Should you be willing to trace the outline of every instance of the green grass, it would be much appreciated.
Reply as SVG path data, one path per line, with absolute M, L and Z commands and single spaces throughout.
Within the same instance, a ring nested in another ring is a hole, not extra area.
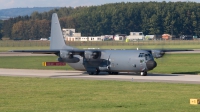
M 194 54 L 165 54 L 163 58 L 155 59 L 157 63 L 157 67 L 153 70 L 149 72 L 158 73 L 164 73 L 181 74 L 200 74 L 200 54 L 196 54 L 196 53 Z
M 4 41 L 0 41 L 0 47 L 23 47 L 38 46 L 49 46 L 49 43 L 51 42 L 47 41 L 33 41 L 25 40 L 17 41 L 8 40 Z
M 200 90 L 199 85 L 193 84 L 181 84 L 159 83 L 150 83 L 146 82 L 141 83 L 137 82 L 110 81 L 79 80 L 74 79 L 42 78 L 29 78 L 7 77 L 0 77 L 0 111 L 3 112 L 104 112 L 139 112 L 137 111 L 147 112 L 199 112 L 200 108 L 200 105 L 189 105 L 189 98 L 199 98 Z
M 42 50 L 49 49 L 49 46 L 31 46 L 27 47 L 0 47 L 0 52 L 6 52 L 12 50 Z
M 137 49 L 135 48 L 144 49 L 164 49 L 162 48 L 169 49 L 200 49 L 199 44 L 200 46 L 200 40 L 196 40 L 184 41 L 185 40 L 179 41 L 181 40 L 163 41 L 158 40 L 156 41 L 136 41 L 132 42 L 114 41 L 103 41 L 97 42 L 99 41 L 91 42 L 66 42 L 68 45 L 83 49 L 84 48 L 92 48 L 111 49 Z M 49 41 L 30 41 L 24 40 L 22 41 L 0 41 L 0 52 L 3 52 L 11 50 L 33 49 L 39 50 L 40 49 L 49 49 Z
M 200 65 L 200 54 L 165 54 L 163 58 L 155 59 L 157 63 L 157 67 L 153 70 L 148 72 L 152 73 L 160 73 L 185 74 L 200 74 L 200 69 L 199 71 Z M 53 66 L 55 67 L 50 66 L 46 67 L 42 66 L 42 62 L 54 61 L 58 60 L 56 56 L 26 56 L 28 57 L 22 56 L 9 56 L 7 57 L 0 57 L 0 68 L 8 68 L 27 69 L 46 69 L 65 70 L 73 70 L 72 68 L 67 65 L 68 66 Z
M 13 68 L 20 69 L 44 69 L 51 70 L 49 69 L 58 70 L 72 70 L 72 68 L 67 65 L 68 66 L 46 66 L 48 67 L 42 66 L 42 62 L 56 62 L 58 57 L 56 56 L 8 56 L 6 57 L 0 57 L 0 68 L 8 68 L 15 69 Z

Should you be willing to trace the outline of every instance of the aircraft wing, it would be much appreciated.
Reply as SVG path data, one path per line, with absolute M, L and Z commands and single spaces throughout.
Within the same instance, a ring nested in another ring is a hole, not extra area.
M 22 52 L 20 53 L 24 52 L 22 53 L 28 53 L 41 54 L 56 54 L 60 52 L 60 50 L 12 50 L 8 52 Z
M 165 50 L 165 49 L 161 51 L 166 52 L 174 52 L 187 51 L 193 51 L 195 50 L 190 50 L 186 49 L 184 50 L 179 49 L 175 50 L 171 49 L 173 50 Z
M 83 55 L 86 50 L 77 49 L 60 49 L 56 50 L 12 50 L 8 52 L 17 52 L 26 53 L 41 54 L 56 54 L 57 55 L 64 51 L 65 52 L 70 53 L 74 55 Z M 88 51 L 95 52 L 93 51 L 98 52 L 104 51 L 102 50 L 97 50 L 93 49 L 95 50 L 92 49 L 91 50 L 87 50 Z
M 195 50 L 181 49 L 144 49 L 142 50 L 146 50 L 152 54 L 154 58 L 159 58 L 163 57 L 166 52 L 176 52 L 189 51 L 193 51 Z

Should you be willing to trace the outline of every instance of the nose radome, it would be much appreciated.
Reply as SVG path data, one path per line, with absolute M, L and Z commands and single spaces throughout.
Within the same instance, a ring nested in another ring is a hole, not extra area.
M 148 69 L 149 70 L 150 70 L 154 69 L 157 65 L 157 64 L 154 60 L 151 60 L 147 61 L 146 65 Z

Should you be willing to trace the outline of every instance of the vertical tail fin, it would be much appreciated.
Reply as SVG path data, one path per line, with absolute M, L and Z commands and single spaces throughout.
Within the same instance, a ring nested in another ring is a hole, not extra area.
M 60 49 L 73 49 L 73 47 L 69 46 L 66 45 L 64 40 L 60 25 L 57 14 L 55 13 L 52 14 L 51 26 L 51 30 L 50 43 L 50 49 L 55 49 L 53 50 L 57 49 L 55 50 Z

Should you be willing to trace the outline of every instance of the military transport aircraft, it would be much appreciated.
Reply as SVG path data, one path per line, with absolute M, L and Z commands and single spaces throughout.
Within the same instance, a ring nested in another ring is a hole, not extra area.
M 83 71 L 87 71 L 90 75 L 96 74 L 96 75 L 100 73 L 101 72 L 107 72 L 110 74 L 117 74 L 120 72 L 139 72 L 142 76 L 146 76 L 147 75 L 147 71 L 153 70 L 157 65 L 157 64 L 154 60 L 154 58 L 158 58 L 162 57 L 165 53 L 166 52 L 171 51 L 173 50 L 119 50 L 97 49 L 79 49 L 66 45 L 65 41 L 64 41 L 60 25 L 57 14 L 55 12 L 53 15 L 52 13 L 51 29 L 50 50 L 13 50 L 10 52 L 26 52 L 44 54 L 54 54 L 58 56 L 58 62 L 63 62 L 68 63 L 68 65 L 77 70 Z

